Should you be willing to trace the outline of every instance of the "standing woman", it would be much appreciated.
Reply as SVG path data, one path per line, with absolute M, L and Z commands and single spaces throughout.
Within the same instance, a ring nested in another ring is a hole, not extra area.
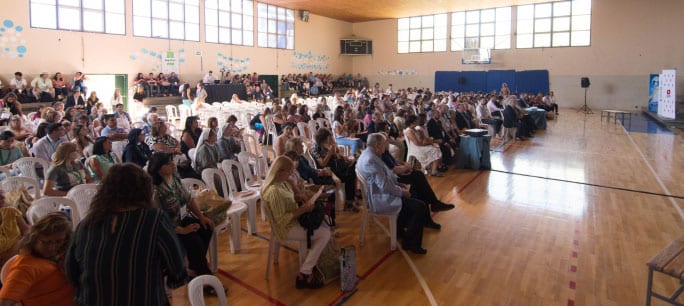
M 116 105 L 121 104 L 123 104 L 123 99 L 121 95 L 121 89 L 117 87 L 111 99 L 110 98 L 110 103 L 107 107 L 107 108 L 109 111 L 113 111 L 114 110 Z M 143 90 L 143 96 L 144 94 L 144 88 Z
M 138 165 L 142 168 L 146 165 L 152 153 L 149 147 L 145 142 L 145 135 L 141 129 L 135 128 L 129 132 L 128 137 L 128 142 L 123 152 L 123 162 L 129 162 L 134 163 Z
M 88 214 L 79 224 L 69 245 L 66 257 L 66 272 L 68 280 L 74 285 L 76 292 L 68 296 L 79 305 L 97 306 L 102 305 L 170 305 L 164 286 L 164 278 L 168 287 L 175 288 L 182 286 L 187 278 L 183 260 L 183 251 L 174 232 L 174 227 L 164 211 L 153 206 L 153 189 L 150 177 L 140 167 L 130 164 L 112 166 L 109 174 L 103 181 L 94 197 Z
M 107 174 L 110 168 L 115 164 L 120 163 L 115 155 L 111 152 L 112 146 L 112 141 L 107 137 L 103 136 L 97 138 L 93 146 L 93 154 L 88 161 L 88 169 L 94 181 L 97 183 L 101 182 Z
M 43 188 L 43 194 L 46 196 L 65 196 L 71 188 L 77 185 L 93 182 L 90 176 L 84 169 L 79 160 L 80 156 L 76 144 L 69 142 L 64 142 L 59 144 L 55 152 L 52 156 L 52 161 L 51 165 L 47 171 L 46 177 Z
M 213 231 L 214 223 L 201 212 L 198 205 L 181 183 L 180 179 L 176 174 L 176 166 L 170 153 L 154 153 L 149 161 L 148 172 L 151 176 L 154 184 L 156 206 L 164 210 L 175 228 L 176 233 L 187 255 L 189 267 L 192 272 L 192 276 L 212 274 L 207 262 L 206 254 Z
M 20 303 L 25 306 L 41 306 L 45 305 L 62 306 L 76 305 L 73 300 L 74 289 L 69 283 L 64 273 L 63 258 L 72 230 L 73 224 L 63 213 L 53 212 L 43 217 L 32 226 L 27 235 L 23 237 L 20 243 L 20 253 L 13 262 L 5 267 L 7 274 L 0 293 L 0 305 L 13 305 Z
M 307 230 L 300 225 L 298 221 L 299 216 L 312 210 L 316 199 L 322 194 L 323 186 L 312 196 L 304 201 L 300 207 L 295 200 L 294 192 L 287 180 L 294 170 L 294 164 L 291 159 L 285 156 L 277 157 L 268 173 L 261 191 L 262 200 L 268 207 L 267 211 L 273 230 L 272 234 L 280 240 L 307 240 Z M 311 238 L 311 246 L 304 261 L 301 265 L 295 283 L 297 289 L 308 288 L 319 288 L 323 286 L 322 282 L 313 275 L 313 269 L 330 238 L 330 228 L 323 222 L 319 228 L 315 230 Z
M 204 103 L 208 95 L 204 86 L 201 82 L 197 84 L 195 98 L 195 102 L 192 106 L 193 113 L 194 112 L 196 112 L 204 107 Z

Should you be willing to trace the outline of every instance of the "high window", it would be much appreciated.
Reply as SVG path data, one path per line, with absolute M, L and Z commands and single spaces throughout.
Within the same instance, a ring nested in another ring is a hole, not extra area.
M 523 48 L 559 47 L 580 46 L 589 46 L 591 33 L 591 0 L 574 0 L 570 1 L 565 1 L 525 5 L 517 7 L 517 31 L 516 48 Z
M 30 0 L 30 19 L 31 27 L 74 31 L 93 32 L 116 34 L 126 34 L 125 5 L 125 0 Z
M 133 35 L 137 36 L 159 38 L 165 38 L 194 41 L 199 41 L 199 0 L 133 0 Z
M 253 0 L 205 0 L 205 36 L 206 42 L 240 45 L 253 46 L 254 33 L 253 20 Z
M 398 19 L 398 53 L 436 52 L 441 52 L 446 51 L 447 45 L 447 14 L 437 14 L 435 15 L 417 16 Z
M 495 8 L 451 13 L 451 51 L 460 51 L 466 49 L 509 49 L 511 46 L 511 7 Z
M 258 25 L 258 47 L 263 47 L 285 49 L 294 49 L 294 25 L 295 21 L 294 14 L 294 10 L 262 3 L 258 3 L 257 7 Z

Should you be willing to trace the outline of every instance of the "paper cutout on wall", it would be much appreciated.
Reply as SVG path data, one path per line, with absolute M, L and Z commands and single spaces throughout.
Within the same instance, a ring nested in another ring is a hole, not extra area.
M 416 69 L 388 69 L 384 70 L 378 71 L 378 75 L 401 76 L 417 75 L 415 74 L 417 74 L 415 70 Z
M 143 72 L 150 72 L 154 73 L 161 72 L 161 66 L 162 56 L 165 51 L 157 51 L 149 50 L 145 48 L 141 48 L 139 51 L 129 56 L 130 59 L 134 61 L 138 61 L 142 62 L 145 66 Z M 178 52 L 179 60 L 180 64 L 185 62 L 185 50 L 181 48 Z
M 225 55 L 218 51 L 217 55 L 218 59 L 217 64 L 218 69 L 225 69 L 226 72 L 233 73 L 239 73 L 247 71 L 250 60 L 250 57 L 242 58 L 235 58 L 229 55 Z
M 293 51 L 292 56 L 291 66 L 296 69 L 301 70 L 327 70 L 329 65 L 328 64 L 330 58 L 326 55 L 317 55 L 312 53 L 312 50 L 305 53 Z
M 26 41 L 22 38 L 23 26 L 17 25 L 11 20 L 7 19 L 2 22 L 0 29 L 0 57 L 7 58 L 24 58 L 27 52 Z

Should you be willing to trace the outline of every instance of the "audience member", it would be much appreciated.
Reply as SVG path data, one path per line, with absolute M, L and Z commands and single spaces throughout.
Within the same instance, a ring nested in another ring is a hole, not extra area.
M 75 144 L 68 142 L 64 142 L 59 145 L 52 157 L 52 161 L 50 167 L 47 171 L 43 187 L 43 194 L 46 196 L 65 196 L 71 188 L 77 185 L 93 182 L 91 176 L 84 170 L 82 165 L 79 160 L 80 155 Z
M 132 164 L 123 164 L 112 167 L 95 194 L 88 214 L 79 224 L 69 245 L 66 257 L 66 272 L 68 279 L 76 289 L 74 301 L 79 305 L 100 306 L 111 305 L 170 305 L 164 285 L 175 289 L 185 284 L 187 277 L 184 265 L 184 252 L 174 231 L 174 225 L 163 210 L 154 206 L 153 199 L 152 180 L 141 168 Z
M 4 265 L 6 261 L 19 252 L 20 241 L 23 235 L 28 231 L 29 227 L 25 220 L 24 220 L 22 212 L 14 207 L 6 206 L 4 190 L 0 189 L 0 267 Z
M 123 152 L 122 161 L 136 164 L 142 168 L 147 164 L 147 162 L 151 156 L 152 152 L 148 145 L 145 142 L 145 135 L 141 129 L 134 128 L 129 132 L 128 137 L 128 142 L 125 147 Z
M 120 162 L 116 156 L 116 155 L 111 152 L 112 148 L 112 142 L 108 137 L 102 136 L 94 140 L 92 156 L 88 157 L 87 165 L 90 175 L 95 183 L 100 183 L 105 177 L 112 166 Z
M 128 133 L 122 128 L 118 128 L 118 122 L 114 114 L 108 114 L 104 115 L 104 119 L 107 125 L 100 131 L 100 135 L 109 138 L 113 141 L 118 141 L 122 140 L 127 139 Z
M 67 280 L 64 271 L 64 261 L 63 256 L 66 250 L 72 230 L 73 225 L 66 215 L 60 212 L 52 212 L 43 217 L 34 224 L 20 242 L 20 252 L 17 258 L 5 268 L 7 275 L 0 291 L 0 305 L 14 305 L 20 303 L 25 306 L 42 306 L 46 305 L 63 306 L 77 305 L 73 302 L 74 290 Z
M 240 152 L 242 147 L 241 144 L 241 136 L 238 129 L 233 125 L 226 123 L 221 128 L 222 137 L 218 140 L 217 145 L 220 161 L 228 159 L 237 161 L 237 157 Z
M 439 170 L 441 157 L 441 152 L 438 146 L 431 137 L 429 137 L 422 131 L 417 129 L 418 125 L 418 117 L 415 115 L 410 115 L 405 119 L 406 128 L 404 134 L 409 144 L 409 152 L 414 156 L 424 169 L 431 169 L 430 174 L 434 176 L 444 176 Z M 412 145 L 414 149 L 410 149 Z
M 60 144 L 66 141 L 64 137 L 66 133 L 65 128 L 61 124 L 57 123 L 51 123 L 47 125 L 46 130 L 47 134 L 35 143 L 32 148 L 32 152 L 33 156 L 40 158 L 46 161 L 52 161 L 52 155 Z
M 217 139 L 216 130 L 209 128 L 204 128 L 202 131 L 195 154 L 194 168 L 196 172 L 201 174 L 204 169 L 211 168 L 216 169 L 221 161 L 216 143 Z
M 297 221 L 301 215 L 312 210 L 316 199 L 322 194 L 323 187 L 319 188 L 317 192 L 299 206 L 295 200 L 294 194 L 288 180 L 294 168 L 293 162 L 288 157 L 280 156 L 273 163 L 268 173 L 261 191 L 261 199 L 268 208 L 266 209 L 273 230 L 272 234 L 280 240 L 298 240 L 302 241 L 307 239 L 307 229 L 303 228 Z M 323 286 L 322 281 L 314 276 L 313 271 L 323 250 L 329 241 L 331 233 L 329 227 L 324 223 L 314 231 L 311 237 L 311 247 L 307 252 L 305 260 L 300 266 L 299 272 L 295 284 L 297 289 L 308 288 L 319 288 Z

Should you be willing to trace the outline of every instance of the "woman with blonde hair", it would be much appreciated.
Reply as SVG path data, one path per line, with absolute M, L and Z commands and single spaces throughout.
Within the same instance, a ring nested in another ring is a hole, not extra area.
M 92 179 L 84 169 L 79 161 L 80 153 L 75 143 L 67 142 L 60 143 L 52 157 L 52 162 L 50 167 L 47 171 L 42 193 L 46 196 L 65 196 L 70 189 L 77 185 L 87 183 L 91 183 Z
M 7 274 L 4 280 L 3 286 L 0 290 L 0 305 L 14 305 L 21 302 L 24 306 L 38 305 L 47 305 L 66 306 L 75 305 L 73 300 L 74 290 L 68 282 L 64 273 L 63 258 L 73 227 L 72 223 L 62 212 L 53 212 L 43 217 L 34 224 L 20 242 L 20 253 L 13 262 L 6 266 Z
M 298 218 L 302 215 L 313 210 L 315 201 L 322 193 L 323 189 L 322 185 L 318 191 L 300 205 L 295 201 L 294 192 L 287 180 L 294 170 L 294 164 L 291 159 L 285 156 L 279 156 L 273 163 L 268 173 L 261 191 L 261 198 L 267 208 L 266 210 L 273 229 L 272 233 L 280 240 L 299 240 L 303 241 L 307 239 L 307 230 L 298 223 Z M 319 228 L 314 231 L 311 237 L 311 246 L 304 261 L 300 267 L 296 282 L 296 288 L 321 288 L 324 284 L 312 274 L 314 268 L 331 235 L 329 227 L 323 222 Z

